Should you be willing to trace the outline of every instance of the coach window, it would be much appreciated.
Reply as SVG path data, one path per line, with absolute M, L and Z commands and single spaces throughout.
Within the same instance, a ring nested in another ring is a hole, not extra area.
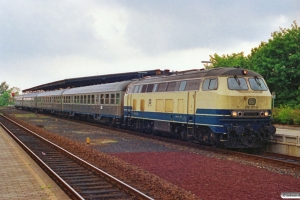
M 116 96 L 116 104 L 119 104 L 120 102 L 120 93 L 117 93 Z
M 109 104 L 109 94 L 105 94 L 105 104 Z
M 101 97 L 100 102 L 100 104 L 104 104 L 105 99 L 105 95 L 103 94 L 101 94 L 100 97 Z
M 91 102 L 89 103 L 94 104 L 95 104 L 95 98 L 94 100 L 95 96 L 93 95 L 91 95 Z
M 179 88 L 179 91 L 184 91 L 185 90 L 187 81 L 181 81 Z
M 84 100 L 84 96 L 82 94 L 80 97 L 80 104 L 83 104 Z
M 176 82 L 169 82 L 167 87 L 167 91 L 174 91 L 176 86 Z
M 141 93 L 145 93 L 147 89 L 148 84 L 147 86 L 147 84 L 143 85 L 141 87 Z
M 90 99 L 90 95 L 85 95 L 85 104 L 89 104 L 90 100 L 89 97 Z
M 115 94 L 110 94 L 110 104 L 115 104 Z
M 99 97 L 99 94 L 95 94 L 94 97 L 94 104 L 98 104 L 99 100 L 98 101 Z
M 202 86 L 202 90 L 217 90 L 218 86 L 218 82 L 217 79 L 213 79 L 207 78 L 209 79 L 205 79 Z
M 157 92 L 165 92 L 166 91 L 167 83 L 159 83 L 158 87 Z

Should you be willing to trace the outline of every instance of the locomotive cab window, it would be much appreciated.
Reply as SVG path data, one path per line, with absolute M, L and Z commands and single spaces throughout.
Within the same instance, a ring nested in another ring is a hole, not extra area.
M 154 83 L 153 92 L 157 92 L 158 84 L 157 82 L 155 85 Z
M 217 79 L 213 79 L 207 78 L 209 79 L 206 79 L 203 81 L 202 90 L 217 90 L 218 86 L 218 81 Z
M 188 80 L 186 84 L 185 91 L 195 90 L 199 90 L 201 79 L 196 79 L 194 80 Z
M 158 87 L 157 92 L 165 92 L 166 91 L 167 83 L 159 83 Z
M 239 78 L 235 76 L 236 77 L 226 79 L 228 80 L 228 88 L 231 90 L 248 90 L 248 86 L 246 80 L 243 78 Z
M 167 91 L 174 91 L 176 86 L 176 82 L 169 82 L 167 87 Z
M 147 84 L 141 86 L 141 91 L 139 92 L 144 93 L 145 93 L 147 89 Z
M 178 91 L 179 90 L 180 91 L 184 91 L 186 87 L 186 82 L 188 81 L 181 81 L 179 87 Z
M 153 91 L 154 85 L 155 84 L 148 84 L 148 86 L 146 92 L 148 93 Z
M 141 86 L 138 85 L 134 86 L 134 90 L 133 93 L 138 93 L 139 89 L 139 87 Z

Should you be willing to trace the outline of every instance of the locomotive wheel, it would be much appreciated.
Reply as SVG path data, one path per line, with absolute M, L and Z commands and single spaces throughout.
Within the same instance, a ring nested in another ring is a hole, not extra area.
M 237 138 L 235 133 L 229 133 L 228 143 L 229 147 L 233 147 L 236 143 Z
M 185 128 L 181 130 L 180 135 L 181 140 L 182 140 L 186 141 L 187 139 L 187 132 L 186 128 Z
M 213 132 L 211 130 L 210 135 L 210 146 L 215 147 L 217 147 L 219 143 L 219 139 L 217 135 Z
M 254 134 L 250 134 L 252 135 L 248 135 L 241 138 L 243 138 L 243 144 L 247 146 L 248 147 L 254 147 L 256 143 L 257 138 Z

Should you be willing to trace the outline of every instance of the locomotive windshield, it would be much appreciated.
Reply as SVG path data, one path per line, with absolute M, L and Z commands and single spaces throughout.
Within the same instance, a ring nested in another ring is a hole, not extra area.
M 228 88 L 231 90 L 248 90 L 248 86 L 245 79 L 243 78 L 239 78 L 235 77 L 233 78 L 228 78 Z
M 260 78 L 254 77 L 256 78 L 249 78 L 250 87 L 253 89 L 251 90 L 262 91 L 262 90 L 265 91 L 267 90 L 267 87 L 262 79 Z
M 247 84 L 247 80 L 244 78 L 239 78 L 236 77 L 232 78 L 228 78 L 228 88 L 231 90 L 247 90 L 249 89 Z M 268 89 L 264 82 L 261 78 L 256 77 L 252 78 L 248 78 L 249 84 L 252 90 L 257 91 L 264 91 L 268 90 Z

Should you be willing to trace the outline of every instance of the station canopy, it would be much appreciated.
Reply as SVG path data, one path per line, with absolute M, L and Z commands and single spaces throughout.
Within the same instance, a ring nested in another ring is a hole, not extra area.
M 53 82 L 44 84 L 23 90 L 21 91 L 24 93 L 29 93 L 37 91 L 48 91 L 62 89 L 80 87 L 86 86 L 93 85 L 123 81 L 137 79 L 141 78 L 145 76 L 151 76 L 169 73 L 169 70 L 165 70 L 155 69 L 157 70 L 140 71 L 134 72 L 120 73 L 116 74 L 100 75 L 84 77 L 66 79 Z

